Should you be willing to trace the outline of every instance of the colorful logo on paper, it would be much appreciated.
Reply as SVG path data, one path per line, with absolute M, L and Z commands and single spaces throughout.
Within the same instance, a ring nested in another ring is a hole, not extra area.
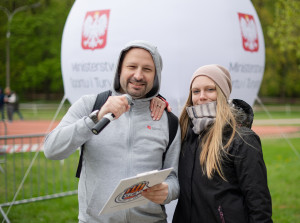
M 248 14 L 238 13 L 239 20 L 240 24 L 242 39 L 242 41 L 243 47 L 245 51 L 256 52 L 259 50 L 259 46 L 258 33 L 255 21 L 253 16 Z
M 149 182 L 147 181 L 142 181 L 142 182 L 135 184 L 130 187 L 126 189 L 120 194 L 116 197 L 115 202 L 118 203 L 124 203 L 132 201 L 137 199 L 141 196 L 141 192 L 148 187 Z
M 107 38 L 107 33 L 109 20 L 109 16 L 110 10 L 100 10 L 96 11 L 93 11 L 87 12 L 83 23 L 82 34 L 82 38 L 81 45 L 83 49 L 88 50 L 102 49 L 106 46 Z

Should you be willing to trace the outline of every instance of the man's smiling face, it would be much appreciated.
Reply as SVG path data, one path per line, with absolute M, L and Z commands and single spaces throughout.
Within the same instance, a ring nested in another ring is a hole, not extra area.
M 122 64 L 120 78 L 121 92 L 131 95 L 134 98 L 144 98 L 147 93 L 153 88 L 154 79 L 155 75 L 155 65 L 151 55 L 147 50 L 140 48 L 131 48 L 126 54 Z

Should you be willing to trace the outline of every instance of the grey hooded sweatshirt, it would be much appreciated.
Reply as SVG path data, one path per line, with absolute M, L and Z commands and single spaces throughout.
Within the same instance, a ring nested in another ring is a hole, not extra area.
M 119 79 L 119 68 L 123 53 L 131 48 L 136 47 L 146 49 L 152 56 L 156 69 L 156 73 L 153 88 L 147 95 L 146 98 L 133 100 L 133 104 L 128 112 L 121 115 L 118 119 L 113 121 L 98 135 L 94 135 L 91 130 L 94 125 L 93 121 L 88 117 L 91 112 L 96 99 L 96 95 L 85 95 L 72 105 L 57 127 L 45 137 L 44 150 L 45 156 L 50 159 L 58 160 L 65 159 L 77 150 L 81 145 L 85 144 L 85 149 L 83 155 L 83 163 L 78 188 L 79 212 L 79 221 L 93 223 L 99 222 L 103 223 L 110 222 L 114 223 L 123 222 L 141 222 L 145 223 L 160 222 L 166 222 L 166 215 L 164 206 L 156 204 L 150 201 L 145 205 L 99 216 L 98 214 L 114 189 L 121 179 L 131 177 L 143 172 L 147 171 L 163 169 L 173 167 L 174 169 L 165 181 L 168 185 L 168 195 L 164 205 L 179 197 L 179 185 L 177 175 L 179 154 L 180 152 L 180 128 L 178 125 L 177 134 L 168 151 L 164 163 L 161 159 L 165 151 L 169 140 L 168 118 L 165 112 L 159 121 L 153 121 L 151 117 L 150 104 L 150 100 L 158 94 L 160 88 L 162 64 L 161 58 L 156 48 L 149 43 L 142 41 L 134 41 L 125 46 L 121 53 L 116 67 L 116 71 L 112 91 L 112 95 L 121 95 L 119 91 L 120 86 Z

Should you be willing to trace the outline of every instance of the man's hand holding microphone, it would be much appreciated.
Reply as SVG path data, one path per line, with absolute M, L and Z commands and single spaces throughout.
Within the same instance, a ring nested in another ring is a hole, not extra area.
M 109 96 L 106 102 L 101 108 L 97 115 L 98 120 L 99 120 L 95 125 L 92 130 L 93 133 L 97 135 L 109 124 L 112 120 L 117 119 L 124 113 L 128 111 L 132 102 L 132 98 L 130 95 L 126 94 L 125 95 L 117 96 Z

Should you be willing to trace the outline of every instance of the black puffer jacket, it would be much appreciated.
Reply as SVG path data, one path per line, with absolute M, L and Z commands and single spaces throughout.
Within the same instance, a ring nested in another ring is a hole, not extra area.
M 223 154 L 222 169 L 227 181 L 225 181 L 216 174 L 212 179 L 208 179 L 206 175 L 203 174 L 199 159 L 201 150 L 198 145 L 201 141 L 201 137 L 193 132 L 191 125 L 188 131 L 187 137 L 183 144 L 179 164 L 179 171 L 180 195 L 173 219 L 173 223 L 197 223 L 272 223 L 271 217 L 272 213 L 271 197 L 268 189 L 266 169 L 264 161 L 259 137 L 250 129 L 244 126 L 251 127 L 253 119 L 253 113 L 251 107 L 243 101 L 238 100 L 234 102 L 242 108 L 243 114 L 246 110 L 246 115 L 238 120 L 244 120 L 239 129 L 242 138 L 236 134 L 235 138 L 228 151 L 230 155 Z M 224 134 L 225 141 L 230 135 L 230 128 Z

